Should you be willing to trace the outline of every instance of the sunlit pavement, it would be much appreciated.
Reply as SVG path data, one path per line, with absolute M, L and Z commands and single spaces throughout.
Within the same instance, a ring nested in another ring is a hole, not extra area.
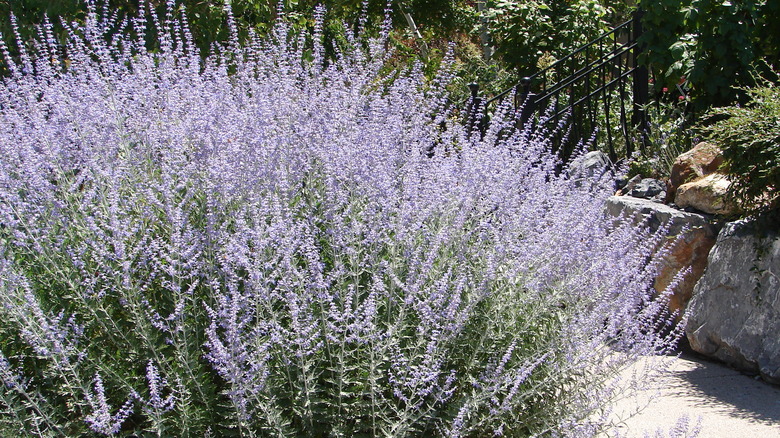
M 690 354 L 684 354 L 673 365 L 670 373 L 658 379 L 652 390 L 641 391 L 618 402 L 614 409 L 614 419 L 626 419 L 612 432 L 627 437 L 654 437 L 657 430 L 663 430 L 667 435 L 680 417 L 686 414 L 694 425 L 700 418 L 700 431 L 698 436 L 702 438 L 780 438 L 780 388 L 740 373 L 721 364 L 705 360 Z M 636 415 L 625 418 L 642 406 L 647 406 Z

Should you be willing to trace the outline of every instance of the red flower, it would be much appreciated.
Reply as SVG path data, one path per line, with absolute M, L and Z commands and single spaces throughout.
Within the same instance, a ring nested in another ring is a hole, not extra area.
M 668 92 L 668 88 L 666 87 L 665 86 L 662 90 L 663 94 L 664 93 Z

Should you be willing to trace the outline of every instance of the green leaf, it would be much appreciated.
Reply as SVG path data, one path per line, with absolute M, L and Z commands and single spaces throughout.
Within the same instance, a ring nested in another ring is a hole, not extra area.
M 686 51 L 687 44 L 683 41 L 679 41 L 671 45 L 669 49 L 674 59 L 678 60 L 682 59 Z

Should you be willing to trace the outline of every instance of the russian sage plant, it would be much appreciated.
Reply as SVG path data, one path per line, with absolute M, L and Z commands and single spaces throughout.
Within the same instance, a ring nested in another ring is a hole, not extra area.
M 144 13 L 124 21 L 98 12 L 93 4 L 83 25 L 70 24 L 67 45 L 59 46 L 45 23 L 33 49 L 12 60 L 4 46 L 9 73 L 0 90 L 0 390 L 0 431 L 39 436 L 488 436 L 589 436 L 605 429 L 608 403 L 621 389 L 614 375 L 639 356 L 668 350 L 678 331 L 665 329 L 664 299 L 650 294 L 658 239 L 639 228 L 603 219 L 603 204 L 609 184 L 576 182 L 558 171 L 545 132 L 513 130 L 510 111 L 496 117 L 484 136 L 466 130 L 446 103 L 447 68 L 431 83 L 415 67 L 391 78 L 381 76 L 388 57 L 383 39 L 345 36 L 349 44 L 325 62 L 319 24 L 310 36 L 293 37 L 281 21 L 270 39 L 238 44 L 236 37 L 204 58 L 194 48 L 186 20 Z M 160 49 L 148 53 L 143 41 L 148 27 L 160 28 Z

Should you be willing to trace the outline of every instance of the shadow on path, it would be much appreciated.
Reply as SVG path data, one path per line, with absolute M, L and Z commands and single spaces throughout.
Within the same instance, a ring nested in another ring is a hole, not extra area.
M 720 411 L 729 416 L 775 425 L 778 427 L 778 436 L 780 436 L 780 387 L 750 377 L 719 363 L 709 361 L 690 353 L 686 353 L 681 356 L 682 360 L 689 361 L 689 366 L 679 368 L 673 372 L 673 376 L 689 384 L 676 388 L 671 388 L 670 393 L 683 397 L 690 401 L 691 405 L 716 411 Z
M 638 438 L 656 436 L 654 431 L 671 431 L 678 419 L 686 417 L 693 423 L 700 426 L 699 438 L 780 438 L 780 387 L 750 377 L 719 363 L 713 362 L 687 352 L 671 364 L 669 372 L 659 378 L 646 390 L 641 389 L 632 395 L 615 403 L 613 417 L 617 429 L 605 435 Z M 642 369 L 642 360 L 636 368 L 627 370 L 627 374 Z

